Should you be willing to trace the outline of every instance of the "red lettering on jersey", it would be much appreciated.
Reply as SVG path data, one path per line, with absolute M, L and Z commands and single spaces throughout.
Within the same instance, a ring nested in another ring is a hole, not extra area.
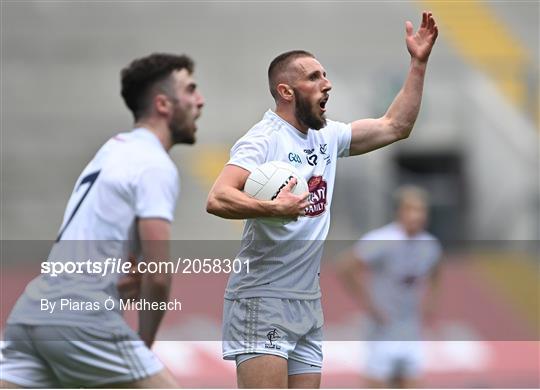
M 306 216 L 313 217 L 317 216 L 325 212 L 326 208 L 327 201 L 327 183 L 322 176 L 314 176 L 309 179 L 308 183 L 309 193 L 310 191 L 309 200 L 310 204 L 306 211 Z

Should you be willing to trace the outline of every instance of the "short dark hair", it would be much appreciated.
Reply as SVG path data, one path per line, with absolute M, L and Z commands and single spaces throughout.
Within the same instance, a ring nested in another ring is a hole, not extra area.
M 281 54 L 272 60 L 268 69 L 268 79 L 270 92 L 277 101 L 278 95 L 276 87 L 278 83 L 278 79 L 281 74 L 286 71 L 291 62 L 292 62 L 298 58 L 304 57 L 308 57 L 315 58 L 313 54 L 304 50 L 293 50 Z
M 185 69 L 191 74 L 194 68 L 194 63 L 192 59 L 185 55 L 177 55 L 162 53 L 154 53 L 145 57 L 136 59 L 121 71 L 121 94 L 127 106 L 133 114 L 135 121 L 145 115 L 150 105 L 150 93 L 155 85 L 168 79 L 173 71 Z

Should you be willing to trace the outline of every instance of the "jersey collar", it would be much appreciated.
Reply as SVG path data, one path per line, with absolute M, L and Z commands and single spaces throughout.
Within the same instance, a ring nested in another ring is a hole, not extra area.
M 133 133 L 137 138 L 145 140 L 155 145 L 160 147 L 161 149 L 165 150 L 159 139 L 153 132 L 148 129 L 143 127 L 139 127 L 132 130 Z
M 423 232 L 424 231 L 421 231 L 417 233 L 413 236 L 408 236 L 408 235 L 404 228 L 399 222 L 395 221 L 391 223 L 392 228 L 399 232 L 399 233 L 402 237 L 403 240 L 418 240 L 422 238 Z
M 276 119 L 282 124 L 291 132 L 295 134 L 299 137 L 304 140 L 308 138 L 309 129 L 307 133 L 303 133 L 293 126 L 288 122 L 282 118 L 272 110 L 270 109 L 269 108 L 265 114 L 265 117 L 270 118 L 274 118 Z

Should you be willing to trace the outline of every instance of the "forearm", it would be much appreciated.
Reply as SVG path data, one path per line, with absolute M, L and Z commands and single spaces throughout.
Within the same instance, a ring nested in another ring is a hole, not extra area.
M 402 138 L 407 138 L 411 132 L 419 112 L 422 96 L 427 62 L 422 62 L 412 58 L 408 75 L 402 88 L 390 106 L 385 115 L 386 119 L 389 123 Z
M 371 306 L 371 302 L 368 290 L 367 289 L 367 280 L 365 266 L 360 263 L 360 260 L 354 257 L 355 255 L 350 252 L 339 259 L 336 272 L 338 277 L 344 286 L 345 289 L 352 299 L 361 306 Z
M 425 304 L 430 310 L 434 310 L 436 306 L 439 301 L 440 293 L 440 270 L 438 265 L 437 267 L 430 276 L 427 291 L 426 290 Z
M 168 222 L 157 219 L 152 220 L 140 220 L 138 226 L 141 241 L 142 261 L 151 262 L 157 262 L 168 261 L 170 256 L 170 246 L 169 242 L 170 234 L 170 226 Z M 151 304 L 155 302 L 159 303 L 164 302 L 168 302 L 170 290 L 172 275 L 158 268 L 158 272 L 144 272 L 141 276 L 140 299 Z M 139 313 L 139 335 L 149 348 L 152 345 L 165 312 L 164 310 L 141 310 Z
M 264 217 L 273 216 L 275 212 L 273 202 L 269 201 L 264 201 L 258 200 L 249 196 L 243 192 L 233 187 L 227 187 L 223 189 L 213 189 L 208 197 L 207 206 L 207 212 L 223 218 L 232 219 L 242 219 Z
M 168 302 L 170 293 L 171 275 L 160 275 L 144 274 L 141 287 L 140 299 L 150 303 L 155 302 Z M 150 347 L 154 341 L 160 324 L 166 311 L 164 310 L 143 310 L 139 312 L 139 334 L 142 340 Z

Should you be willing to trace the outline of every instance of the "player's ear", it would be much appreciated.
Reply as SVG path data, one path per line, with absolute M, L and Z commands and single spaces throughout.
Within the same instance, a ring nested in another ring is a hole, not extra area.
M 280 97 L 284 100 L 289 102 L 293 100 L 294 98 L 294 93 L 293 89 L 287 84 L 281 83 L 276 86 L 276 89 Z
M 161 94 L 156 94 L 153 98 L 153 104 L 155 109 L 157 113 L 162 114 L 167 114 L 170 110 L 170 100 L 165 95 Z

